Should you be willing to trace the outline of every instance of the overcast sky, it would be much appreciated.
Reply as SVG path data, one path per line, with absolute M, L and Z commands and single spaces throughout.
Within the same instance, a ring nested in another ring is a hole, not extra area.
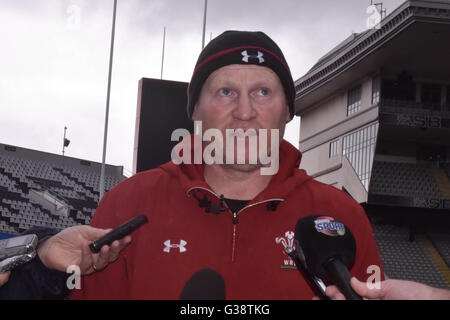
M 113 0 L 0 0 L 0 142 L 32 149 L 61 154 L 64 126 L 68 126 L 67 137 L 72 141 L 65 154 L 69 156 L 101 162 L 102 152 Z M 188 82 L 201 48 L 204 0 L 118 0 L 108 139 L 107 163 L 124 166 L 130 172 L 132 167 L 138 82 L 143 77 L 160 78 L 163 30 L 166 25 L 166 41 L 163 79 Z M 296 81 L 322 56 L 352 33 L 364 31 L 369 15 L 365 12 L 371 0 L 208 0 L 206 41 L 226 30 L 260 30 L 272 37 L 282 49 Z M 297 116 L 289 125 L 285 138 L 298 148 L 299 120 Z M 384 5 L 388 14 L 401 4 L 404 0 L 384 0 Z

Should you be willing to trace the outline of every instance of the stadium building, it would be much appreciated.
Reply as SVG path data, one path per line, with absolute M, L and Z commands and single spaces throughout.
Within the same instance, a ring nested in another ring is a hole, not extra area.
M 334 186 L 346 192 L 363 205 L 374 227 L 375 236 L 387 277 L 412 280 L 440 287 L 450 287 L 450 62 L 450 1 L 406 1 L 373 28 L 360 33 L 354 33 L 325 55 L 303 76 L 296 81 L 296 114 L 301 116 L 300 139 L 299 147 L 303 154 L 301 167 L 317 180 Z

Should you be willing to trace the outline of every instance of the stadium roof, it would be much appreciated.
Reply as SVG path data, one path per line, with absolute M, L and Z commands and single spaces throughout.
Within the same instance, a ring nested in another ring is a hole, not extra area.
M 38 161 L 42 161 L 51 163 L 62 167 L 65 166 L 87 170 L 100 172 L 101 164 L 93 161 L 76 158 L 30 149 L 10 145 L 6 144 L 0 143 L 0 156 L 7 156 L 33 160 Z M 110 165 L 106 164 L 105 168 L 108 175 L 119 176 L 123 176 L 123 166 L 118 166 Z
M 308 72 L 308 73 L 316 69 L 322 65 L 327 61 L 335 57 L 341 52 L 352 45 L 355 42 L 366 34 L 370 32 L 371 30 L 369 29 L 360 33 L 353 33 L 347 38 L 332 49 L 322 57 L 318 60 L 318 61 Z M 423 0 L 420 2 L 429 2 L 449 4 L 450 1 L 442 0 Z
M 450 53 L 450 1 L 437 0 L 419 1 L 413 0 L 405 2 L 382 20 L 378 28 L 370 29 L 360 33 L 355 33 L 343 41 L 320 59 L 304 76 L 295 81 L 296 93 L 296 114 L 301 115 L 308 108 L 334 92 L 352 84 L 370 73 L 378 70 L 381 66 L 388 65 L 395 67 L 416 68 L 419 73 L 425 76 L 448 78 L 450 71 L 450 65 L 442 62 L 447 60 Z
M 309 73 L 317 69 L 325 63 L 331 59 L 335 57 L 341 52 L 343 51 L 356 41 L 364 34 L 370 31 L 368 29 L 367 31 L 359 33 L 353 33 L 347 38 L 335 47 L 322 57 L 318 60 L 318 62 L 307 72 Z

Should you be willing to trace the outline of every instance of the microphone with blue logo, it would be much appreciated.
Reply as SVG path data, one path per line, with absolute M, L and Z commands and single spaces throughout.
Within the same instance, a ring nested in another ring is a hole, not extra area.
M 313 215 L 300 219 L 297 223 L 295 229 L 295 250 L 289 255 L 294 257 L 303 267 L 298 269 L 307 277 L 314 290 L 319 293 L 321 298 L 324 298 L 324 289 L 322 281 L 328 284 L 335 284 L 344 296 L 349 300 L 360 300 L 362 299 L 352 288 L 350 284 L 350 275 L 349 270 L 354 264 L 356 249 L 356 243 L 352 232 L 342 223 L 332 217 L 325 215 Z

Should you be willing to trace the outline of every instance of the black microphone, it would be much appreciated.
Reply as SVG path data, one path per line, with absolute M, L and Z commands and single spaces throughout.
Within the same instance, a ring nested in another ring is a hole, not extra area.
M 142 225 L 148 222 L 148 218 L 144 215 L 138 215 L 132 219 L 116 228 L 111 231 L 99 239 L 96 240 L 89 245 L 91 252 L 96 253 L 100 252 L 101 248 L 105 245 L 111 245 L 115 240 L 119 240 L 128 235 L 136 229 Z
M 356 243 L 352 233 L 345 225 L 332 217 L 325 215 L 312 215 L 301 219 L 297 222 L 295 230 L 295 241 L 296 251 L 302 254 L 306 267 L 313 275 L 327 283 L 336 285 L 347 299 L 352 300 L 359 300 L 363 299 L 351 288 L 349 269 L 353 266 L 356 252 Z
M 285 251 L 288 255 L 295 263 L 298 269 L 305 279 L 309 285 L 315 292 L 321 300 L 331 300 L 325 293 L 326 287 L 322 280 L 317 277 L 307 268 L 301 248 L 297 244 L 296 248 L 290 247 L 289 246 L 285 247 Z
M 225 300 L 225 285 L 223 277 L 217 272 L 211 269 L 202 269 L 193 274 L 186 283 L 180 295 L 180 300 Z

